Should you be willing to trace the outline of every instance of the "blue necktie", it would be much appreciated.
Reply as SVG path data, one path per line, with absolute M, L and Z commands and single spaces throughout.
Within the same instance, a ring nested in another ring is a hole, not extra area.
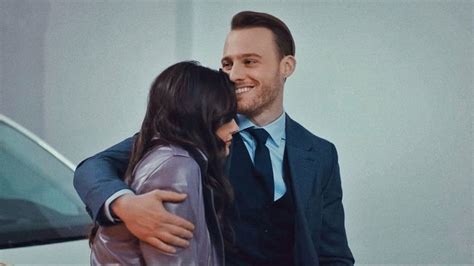
M 246 130 L 252 135 L 256 142 L 256 147 L 254 159 L 254 163 L 255 169 L 257 173 L 262 179 L 266 190 L 270 195 L 271 203 L 274 199 L 274 185 L 272 165 L 269 151 L 265 144 L 270 134 L 265 129 L 259 128 L 250 128 Z

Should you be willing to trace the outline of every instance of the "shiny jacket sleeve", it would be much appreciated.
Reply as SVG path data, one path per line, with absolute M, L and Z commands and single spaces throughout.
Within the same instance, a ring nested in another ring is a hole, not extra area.
M 115 193 L 123 189 L 130 188 L 122 181 L 122 177 L 127 167 L 131 149 L 135 138 L 131 137 L 83 161 L 78 165 L 74 174 L 74 186 L 80 197 L 85 204 L 88 214 L 101 225 L 106 225 L 111 223 L 104 214 L 102 207 L 107 199 Z
M 186 219 L 196 226 L 194 237 L 190 241 L 190 246 L 187 248 L 178 248 L 176 254 L 169 254 L 163 253 L 144 242 L 140 242 L 140 247 L 143 258 L 147 265 L 206 265 L 208 251 L 205 245 L 201 244 L 203 232 L 199 232 L 199 230 L 207 229 L 205 222 L 205 215 L 203 201 L 200 169 L 197 163 L 190 157 L 175 155 L 169 159 L 152 174 L 143 180 L 137 178 L 131 186 L 139 194 L 145 193 L 156 189 L 160 189 L 182 193 L 186 193 L 187 197 L 185 201 L 180 203 L 164 203 L 165 208 L 170 212 Z M 137 172 L 137 176 L 141 175 Z

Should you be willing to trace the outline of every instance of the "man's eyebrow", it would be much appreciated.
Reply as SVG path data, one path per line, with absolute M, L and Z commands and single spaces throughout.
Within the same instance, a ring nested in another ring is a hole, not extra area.
M 239 56 L 240 58 L 251 57 L 256 57 L 261 58 L 261 55 L 254 53 L 246 53 L 248 54 L 243 54 Z
M 245 53 L 247 54 L 243 54 L 236 56 L 236 59 L 239 59 L 249 57 L 254 57 L 261 58 L 262 56 L 258 54 L 254 53 Z M 226 56 L 221 59 L 221 62 L 226 61 L 232 61 L 231 56 Z

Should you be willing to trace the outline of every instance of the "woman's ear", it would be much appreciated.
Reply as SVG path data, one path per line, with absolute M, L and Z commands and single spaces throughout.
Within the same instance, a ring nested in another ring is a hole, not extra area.
M 280 63 L 280 71 L 285 80 L 290 76 L 291 76 L 294 71 L 296 67 L 296 61 L 295 57 L 291 55 L 286 55 L 288 56 L 283 57 Z

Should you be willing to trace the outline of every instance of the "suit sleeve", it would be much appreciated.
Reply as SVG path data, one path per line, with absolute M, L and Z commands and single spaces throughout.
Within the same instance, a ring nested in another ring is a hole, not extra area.
M 200 169 L 196 162 L 191 157 L 178 156 L 174 156 L 169 159 L 154 173 L 145 180 L 142 184 L 135 188 L 138 194 L 146 193 L 155 189 L 160 189 L 182 193 L 187 193 L 186 201 L 179 203 L 164 202 L 164 206 L 169 212 L 184 218 L 199 227 L 199 222 L 205 221 Z M 161 252 L 155 248 L 140 240 L 140 247 L 144 260 L 147 265 L 196 265 L 200 255 L 198 251 L 199 249 L 196 238 L 194 236 L 190 241 L 189 247 L 185 248 L 177 248 L 176 254 L 169 254 Z M 136 187 L 133 183 L 131 187 Z
M 102 208 L 106 200 L 112 195 L 120 190 L 129 188 L 122 179 L 127 167 L 131 150 L 133 145 L 134 137 L 131 137 L 83 161 L 78 165 L 74 174 L 74 186 L 81 199 L 85 203 L 87 212 L 92 218 L 95 221 L 102 225 L 112 224 L 106 217 Z
M 342 266 L 343 265 L 354 265 L 354 259 L 348 245 L 344 222 L 344 212 L 342 202 L 342 194 L 341 181 L 338 162 L 337 152 L 335 147 L 331 144 L 332 150 L 332 171 L 326 185 L 323 189 L 322 222 L 322 227 L 320 239 L 320 248 L 319 255 L 320 265 Z

